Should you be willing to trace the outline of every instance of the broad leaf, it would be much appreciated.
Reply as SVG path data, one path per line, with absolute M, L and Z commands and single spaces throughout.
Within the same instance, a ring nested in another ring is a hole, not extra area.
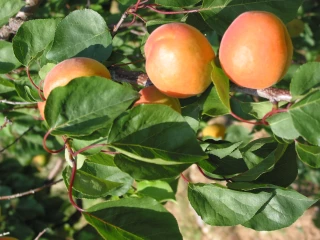
M 10 92 L 15 91 L 15 85 L 11 80 L 5 79 L 0 78 L 0 94 L 6 93 Z
M 158 104 L 149 104 L 145 105 L 140 105 L 130 110 L 116 119 L 107 138 L 107 142 L 118 151 L 130 157 L 143 161 L 155 164 L 170 165 L 194 163 L 202 159 L 206 158 L 206 154 L 202 150 L 196 138 L 196 134 L 186 122 L 182 116 L 170 107 Z
M 160 202 L 171 200 L 175 200 L 175 194 L 172 189 L 168 182 L 159 180 L 154 181 L 150 181 L 144 180 L 146 181 L 141 181 L 137 183 L 137 191 L 138 191 L 140 195 L 152 197 L 153 198 Z
M 176 177 L 182 172 L 190 166 L 190 164 L 167 165 L 162 165 L 150 163 L 145 162 L 134 159 L 121 154 L 117 154 L 114 160 L 115 164 L 123 171 L 127 173 L 137 180 L 152 180 L 165 179 L 169 178 Z
M 277 1 L 269 0 L 271 1 L 261 0 L 249 0 L 245 1 L 233 0 L 219 0 L 215 1 L 209 0 L 204 0 L 200 12 L 202 16 L 206 22 L 210 27 L 218 32 L 221 36 L 237 16 L 244 12 L 256 10 L 265 11 L 273 13 L 283 20 L 285 23 L 293 19 L 296 15 L 297 11 L 301 4 L 302 4 L 303 0 L 287 0 Z
M 222 159 L 223 158 L 229 155 L 235 150 L 242 144 L 242 141 L 234 143 L 231 143 L 227 142 L 214 144 L 212 143 L 208 145 L 206 149 L 206 153 L 208 153 L 217 156 Z
M 250 191 L 260 189 L 269 189 L 278 188 L 280 187 L 270 184 L 254 183 L 248 182 L 228 182 L 227 185 L 228 188 L 231 189 L 241 191 Z
M 271 196 L 271 194 L 265 192 L 255 193 L 235 191 L 216 184 L 189 184 L 188 193 L 188 197 L 192 206 L 205 223 L 216 226 L 232 226 L 244 223 L 251 219 L 268 200 Z
M 243 224 L 246 227 L 248 227 L 258 231 L 271 231 L 287 227 L 294 223 L 304 212 L 308 208 L 318 200 L 309 199 L 299 193 L 292 190 L 280 189 L 276 189 L 271 192 L 272 196 L 268 203 L 264 205 L 254 217 L 247 222 Z
M 125 239 L 136 240 L 158 240 L 169 239 L 182 240 L 182 237 L 175 219 L 162 205 L 152 198 L 144 197 L 146 198 L 126 198 L 115 201 L 111 201 L 98 204 L 88 209 L 88 213 L 84 213 L 84 216 L 89 223 L 97 230 L 104 239 L 113 240 Z
M 303 65 L 296 71 L 290 85 L 290 93 L 291 93 L 293 97 L 298 97 L 307 93 L 313 88 L 319 88 L 320 86 L 320 63 L 318 62 L 311 62 Z
M 42 56 L 44 50 L 48 47 L 52 40 L 53 40 L 57 24 L 58 24 L 59 20 L 51 19 L 36 19 L 38 20 L 33 20 L 25 22 L 23 24 L 19 29 L 17 33 L 13 39 L 13 47 L 14 53 L 16 57 L 23 65 L 28 66 L 30 65 L 32 61 Z
M 215 87 L 218 95 L 220 99 L 223 104 L 227 109 L 231 110 L 230 105 L 229 89 L 230 89 L 228 76 L 227 77 L 222 69 L 218 67 L 214 61 L 212 61 L 211 64 L 212 66 L 211 79 L 214 84 Z
M 320 146 L 320 111 L 317 111 L 320 103 L 320 91 L 316 91 L 311 93 L 299 101 L 295 104 L 291 106 L 288 112 L 292 118 L 293 124 L 296 129 L 302 137 L 306 139 L 309 142 L 314 145 Z
M 289 113 L 285 112 L 281 113 L 279 113 L 267 118 L 267 121 L 270 125 L 272 132 L 277 136 L 281 138 L 288 139 L 295 139 L 299 137 L 299 134 L 295 128 L 293 124 L 292 119 Z
M 45 110 L 45 119 L 52 130 L 52 134 L 61 135 L 61 134 L 76 135 L 88 135 L 98 129 L 108 126 L 112 120 L 128 108 L 133 101 L 139 97 L 137 93 L 129 88 L 121 85 L 110 80 L 100 77 L 82 77 L 71 81 L 66 86 L 55 88 L 50 94 L 47 100 Z
M 101 62 L 106 61 L 111 54 L 112 48 L 112 39 L 106 23 L 102 16 L 92 10 L 87 9 L 83 10 L 76 10 L 71 13 L 61 21 L 57 28 L 54 38 L 53 44 L 50 50 L 47 54 L 48 59 L 58 62 L 73 57 L 87 57 L 95 59 Z
M 295 147 L 296 145 L 296 151 L 300 160 L 311 167 L 316 168 L 320 168 L 320 148 L 319 146 L 315 146 L 307 145 L 300 143 L 296 142 Z
M 9 0 L 11 1 L 5 0 L 0 0 L 0 27 L 5 24 L 8 23 L 10 17 L 19 12 L 20 8 L 25 4 L 23 1 L 19 0 Z
M 0 41 L 0 74 L 1 74 L 7 73 L 15 69 L 20 66 L 20 62 L 18 61 L 14 55 L 12 43 L 4 41 Z M 1 10 L 1 6 L 0 8 Z
M 217 89 L 214 85 L 213 87 L 209 87 L 201 96 L 199 101 L 203 102 L 203 114 L 206 115 L 214 117 L 215 116 L 224 115 L 229 113 L 230 111 L 230 109 L 223 104 L 219 97 L 217 90 Z

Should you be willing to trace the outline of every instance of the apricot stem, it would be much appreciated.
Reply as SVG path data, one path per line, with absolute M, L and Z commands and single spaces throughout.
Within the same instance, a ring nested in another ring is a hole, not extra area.
M 79 154 L 85 151 L 93 148 L 102 146 L 106 146 L 106 144 L 92 144 L 94 145 L 90 145 L 80 149 L 77 151 L 73 153 L 73 157 L 75 157 Z
M 52 130 L 51 128 L 45 135 L 43 139 L 43 147 L 47 152 L 52 153 L 58 153 L 64 150 L 65 148 L 65 143 L 64 146 L 60 149 L 56 150 L 52 150 L 47 147 L 46 142 L 46 141 Z
M 238 116 L 234 113 L 231 111 L 230 114 L 232 116 L 238 120 L 242 122 L 243 122 L 255 125 L 264 125 L 264 124 L 261 120 L 261 122 L 259 121 L 253 122 L 242 118 Z
M 29 71 L 29 67 L 27 67 L 26 70 L 27 75 L 31 83 L 37 90 L 42 91 L 35 83 L 32 78 Z

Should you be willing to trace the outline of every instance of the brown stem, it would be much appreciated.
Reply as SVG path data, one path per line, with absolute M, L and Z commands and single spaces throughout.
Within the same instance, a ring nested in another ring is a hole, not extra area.
M 46 141 L 52 130 L 49 130 L 45 135 L 43 139 L 43 147 L 47 152 L 52 153 L 58 153 L 64 150 L 65 148 L 65 146 L 64 146 L 60 149 L 56 150 L 52 150 L 47 147 L 46 142 Z
M 183 173 L 180 174 L 180 175 L 182 178 L 186 183 L 190 183 L 190 181 L 185 177 Z
M 264 123 L 262 122 L 257 121 L 253 122 L 242 118 L 238 116 L 234 113 L 231 111 L 230 114 L 232 116 L 238 120 L 242 122 L 243 122 L 255 125 L 264 125 Z
M 49 187 L 62 181 L 64 179 L 59 179 L 59 180 L 52 182 L 46 184 L 41 187 L 37 188 L 24 192 L 12 195 L 2 196 L 0 196 L 0 200 L 10 200 L 16 198 L 18 198 L 24 196 L 33 194 L 42 190 Z
M 162 14 L 168 15 L 181 14 L 194 13 L 199 12 L 199 9 L 186 10 L 178 11 L 171 11 L 171 12 L 159 10 L 153 7 L 154 6 L 146 5 L 145 7 L 155 12 Z
M 12 123 L 6 116 L 4 119 L 4 123 L 0 126 L 0 130 L 1 130 L 7 126 L 8 124 L 12 124 Z
M 40 232 L 34 240 L 39 240 L 42 235 L 46 233 L 45 232 L 50 228 L 45 228 L 44 230 Z

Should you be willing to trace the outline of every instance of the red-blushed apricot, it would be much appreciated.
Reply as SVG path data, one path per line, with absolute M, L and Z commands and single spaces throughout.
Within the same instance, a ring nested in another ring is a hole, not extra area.
M 232 23 L 226 31 L 222 38 L 219 53 L 220 62 L 223 69 L 232 82 L 240 86 L 255 89 L 261 89 L 269 87 L 281 80 L 290 66 L 293 52 L 293 48 L 291 40 L 286 27 L 280 19 L 272 13 L 260 11 L 249 11 L 238 16 Z
M 209 42 L 203 34 L 195 28 L 189 25 L 182 23 L 169 23 L 159 27 L 151 33 L 145 44 L 146 67 L 146 71 L 151 81 L 160 91 L 169 96 L 179 98 L 187 98 L 202 93 L 211 84 L 211 72 L 212 68 L 211 63 L 215 56 L 215 54 Z
M 46 101 L 42 102 L 39 102 L 37 103 L 39 112 L 42 119 L 43 121 L 45 118 L 44 110 Z
M 209 136 L 215 138 L 219 138 L 224 139 L 226 128 L 224 125 L 220 124 L 212 124 L 214 125 L 209 125 L 205 127 L 202 131 L 202 135 L 203 137 L 207 137 Z
M 72 80 L 79 77 L 94 76 L 99 76 L 104 77 L 110 79 L 111 77 L 110 73 L 104 65 L 97 61 L 93 59 L 81 57 L 76 57 L 78 58 L 73 58 L 65 60 L 56 65 L 53 69 L 50 70 L 46 77 L 44 81 L 43 88 L 44 97 L 47 98 L 52 90 L 57 87 L 66 85 Z
M 150 87 L 146 87 L 139 91 L 140 95 L 140 99 L 135 102 L 134 105 L 135 106 L 142 104 L 161 104 L 166 105 L 178 112 L 181 113 L 181 106 L 179 100 L 176 98 L 170 97 L 166 95 L 161 92 L 154 86 L 148 86 Z

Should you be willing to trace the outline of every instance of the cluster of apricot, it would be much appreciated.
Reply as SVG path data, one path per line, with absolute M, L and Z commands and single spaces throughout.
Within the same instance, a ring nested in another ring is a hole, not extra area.
M 151 33 L 145 45 L 146 71 L 154 86 L 146 87 L 140 91 L 141 98 L 134 105 L 151 103 L 168 105 L 178 112 L 182 112 L 178 98 L 186 98 L 200 94 L 206 90 L 211 83 L 212 64 L 215 60 L 215 54 L 210 43 L 202 33 L 192 26 L 182 23 L 170 23 L 161 26 Z M 272 13 L 260 11 L 249 11 L 238 16 L 228 28 L 222 38 L 219 53 L 220 64 L 228 77 L 237 85 L 249 88 L 260 89 L 269 87 L 281 80 L 288 68 L 291 62 L 293 49 L 290 37 L 286 28 L 282 21 Z M 64 61 L 55 66 L 47 75 L 44 81 L 43 92 L 46 99 L 56 86 L 63 86 L 75 78 L 85 76 L 99 76 L 111 79 L 109 71 L 104 65 L 92 59 L 84 58 L 72 58 Z M 45 101 L 38 105 L 43 118 Z

